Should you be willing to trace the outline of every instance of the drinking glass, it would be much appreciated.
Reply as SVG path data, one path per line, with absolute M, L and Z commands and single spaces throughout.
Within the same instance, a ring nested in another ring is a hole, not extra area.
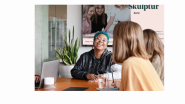
M 108 74 L 106 73 L 104 74 L 99 74 L 98 77 L 98 84 L 99 88 L 106 88 L 107 84 L 107 82 Z

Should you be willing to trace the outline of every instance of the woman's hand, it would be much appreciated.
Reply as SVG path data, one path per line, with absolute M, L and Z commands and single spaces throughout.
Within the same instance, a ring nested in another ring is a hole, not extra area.
M 35 76 L 35 81 L 37 84 L 40 80 L 40 77 L 39 76 Z
M 115 80 L 114 83 L 111 84 L 111 86 L 113 86 L 115 88 L 119 88 L 120 86 L 121 80 Z
M 86 78 L 89 80 L 93 80 L 97 79 L 97 75 L 93 74 L 87 74 Z

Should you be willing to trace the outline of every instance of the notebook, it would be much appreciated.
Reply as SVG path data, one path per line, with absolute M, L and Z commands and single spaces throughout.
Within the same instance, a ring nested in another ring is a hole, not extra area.
M 62 91 L 84 91 L 88 89 L 88 87 L 70 87 L 64 90 Z

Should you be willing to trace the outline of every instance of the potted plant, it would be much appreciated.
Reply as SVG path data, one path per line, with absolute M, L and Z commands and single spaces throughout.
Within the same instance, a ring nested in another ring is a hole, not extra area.
M 80 39 L 78 42 L 78 37 L 74 42 L 74 25 L 73 28 L 73 32 L 72 37 L 71 39 L 70 29 L 69 32 L 68 39 L 69 39 L 67 43 L 67 39 L 66 34 L 62 34 L 64 43 L 65 43 L 65 45 L 61 51 L 61 48 L 60 48 L 57 50 L 55 50 L 56 54 L 56 57 L 60 59 L 63 62 L 60 62 L 59 67 L 59 73 L 60 77 L 67 78 L 72 78 L 70 71 L 71 71 L 71 70 L 74 66 L 77 60 L 78 56 L 78 50 L 80 46 Z

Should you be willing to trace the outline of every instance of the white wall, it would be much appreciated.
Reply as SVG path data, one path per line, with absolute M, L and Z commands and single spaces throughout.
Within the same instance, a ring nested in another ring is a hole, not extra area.
M 67 5 L 67 28 L 71 30 L 72 32 L 72 28 L 74 24 L 75 32 L 74 31 L 75 36 L 74 36 L 76 40 L 77 37 L 78 39 L 79 37 L 82 42 L 81 35 L 82 34 L 81 31 L 82 18 L 81 9 L 81 5 Z M 80 47 L 78 52 L 78 56 L 79 58 L 81 54 L 88 51 L 92 49 L 92 47 L 82 47 L 82 44 L 81 47 Z M 112 47 L 108 47 L 108 50 L 111 51 L 112 51 Z

